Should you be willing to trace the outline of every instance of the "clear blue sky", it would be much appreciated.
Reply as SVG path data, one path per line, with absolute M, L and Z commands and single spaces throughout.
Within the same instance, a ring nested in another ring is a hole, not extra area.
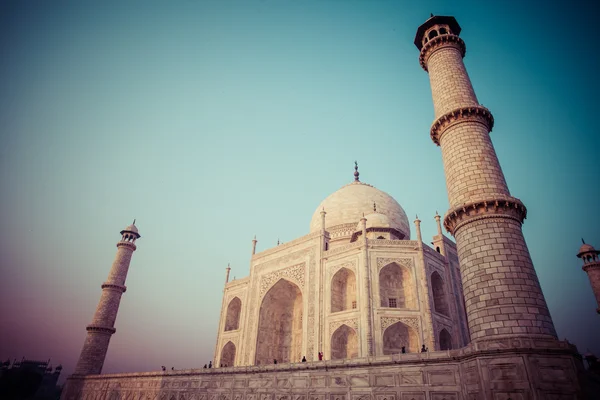
M 306 234 L 313 211 L 326 196 L 352 180 L 354 159 L 359 160 L 361 179 L 393 195 L 412 219 L 418 213 L 425 238 L 435 234 L 434 211 L 446 212 L 448 204 L 440 150 L 428 138 L 434 112 L 427 74 L 420 68 L 413 40 L 417 28 L 431 13 L 456 16 L 468 49 L 465 62 L 480 102 L 492 111 L 497 122 L 491 135 L 512 193 L 530 209 L 523 229 L 560 338 L 600 354 L 600 322 L 591 288 L 576 256 L 582 238 L 600 248 L 598 99 L 597 11 L 586 1 L 553 6 L 552 2 L 408 1 L 337 1 L 7 2 L 0 5 L 0 359 L 28 357 L 62 362 L 71 374 L 117 248 L 118 232 L 136 217 L 142 238 L 133 259 L 104 372 L 156 370 L 162 365 L 186 368 L 201 366 L 213 356 L 226 263 L 238 278 L 248 274 L 252 236 L 257 235 L 259 251 Z

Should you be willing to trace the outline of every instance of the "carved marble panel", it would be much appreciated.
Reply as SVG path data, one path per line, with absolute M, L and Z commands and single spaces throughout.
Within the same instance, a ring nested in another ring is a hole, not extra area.
M 404 266 L 412 270 L 413 264 L 413 262 L 411 258 L 381 258 L 377 257 L 377 263 L 378 271 L 382 269 L 384 267 L 394 262 L 402 266 Z
M 271 286 L 281 279 L 286 279 L 291 281 L 295 283 L 302 289 L 304 288 L 305 276 L 305 263 L 301 263 L 296 265 L 279 270 L 265 275 L 261 278 L 260 289 L 260 293 L 259 298 L 262 298 Z
M 341 326 L 346 325 L 356 331 L 358 331 L 358 323 L 357 318 L 350 318 L 352 319 L 347 319 L 336 321 L 331 321 L 329 324 L 329 333 L 331 334 Z
M 382 332 L 390 326 L 398 322 L 402 322 L 404 324 L 413 328 L 418 332 L 420 332 L 420 325 L 418 317 L 381 317 L 381 328 Z

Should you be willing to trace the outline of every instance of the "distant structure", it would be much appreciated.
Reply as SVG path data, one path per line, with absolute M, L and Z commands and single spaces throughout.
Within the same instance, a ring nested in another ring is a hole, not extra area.
M 29 360 L 24 358 L 19 361 L 15 359 L 12 363 L 8 360 L 0 365 L 0 392 L 0 396 L 6 393 L 1 393 L 2 389 L 7 390 L 11 389 L 6 387 L 12 383 L 8 381 L 12 378 L 15 383 L 22 381 L 17 375 L 24 372 L 32 372 L 37 374 L 42 378 L 38 388 L 32 396 L 27 398 L 31 400 L 52 400 L 57 399 L 60 393 L 60 389 L 57 385 L 58 380 L 62 371 L 62 364 L 53 369 L 50 360 L 46 361 Z M 19 389 L 26 389 L 28 388 L 16 387 Z
M 578 252 L 577 257 L 582 259 L 584 265 L 582 268 L 588 275 L 598 306 L 596 310 L 600 315 L 600 260 L 599 256 L 600 252 L 590 245 L 585 243 L 582 238 L 583 243 Z
M 119 233 L 123 236 L 117 244 L 117 253 L 106 282 L 102 284 L 102 294 L 91 324 L 87 326 L 87 336 L 79 359 L 74 374 L 79 375 L 100 374 L 103 366 L 111 337 L 116 331 L 114 326 L 122 294 L 126 291 L 125 282 L 132 255 L 136 248 L 135 242 L 140 237 L 135 221 Z

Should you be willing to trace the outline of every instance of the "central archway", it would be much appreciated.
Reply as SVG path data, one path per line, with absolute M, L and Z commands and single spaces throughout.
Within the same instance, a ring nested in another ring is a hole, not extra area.
M 396 323 L 388 327 L 383 334 L 383 354 L 386 355 L 401 353 L 403 345 L 405 347 L 407 352 L 413 353 L 419 351 L 419 347 L 417 333 L 414 329 L 400 322 L 396 322 Z
M 302 361 L 302 331 L 303 303 L 302 294 L 298 286 L 282 278 L 267 292 L 262 301 L 259 317 L 259 322 L 257 335 L 255 365 L 272 364 L 274 359 L 279 363 L 294 362 Z
M 333 334 L 331 338 L 331 360 L 339 359 L 354 358 L 358 357 L 358 342 L 357 335 L 354 329 L 351 328 L 346 325 L 341 325 Z

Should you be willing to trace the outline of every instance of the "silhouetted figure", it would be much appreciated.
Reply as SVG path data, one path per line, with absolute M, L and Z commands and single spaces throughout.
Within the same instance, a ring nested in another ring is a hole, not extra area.
M 275 365 L 276 363 L 277 365 L 277 360 L 276 359 L 273 360 Z
M 302 362 L 306 362 L 307 361 L 305 356 L 303 356 L 302 361 Z
M 422 345 L 421 352 L 423 353 L 428 351 L 428 349 L 424 346 L 426 345 Z
M 406 353 L 406 350 L 405 346 L 402 346 L 401 352 L 404 354 Z
M 320 352 L 319 351 L 318 356 L 319 361 L 322 361 L 323 359 L 323 354 L 324 353 Z
M 161 368 L 163 372 L 166 371 L 166 367 L 165 366 L 161 366 Z
M 223 364 L 220 364 L 221 369 L 223 366 Z
M 208 368 L 212 368 L 212 361 L 209 361 L 209 363 Z
M 174 367 L 172 367 L 171 370 L 174 371 Z
M 202 368 L 206 369 L 207 368 L 207 364 L 204 364 L 204 367 Z

